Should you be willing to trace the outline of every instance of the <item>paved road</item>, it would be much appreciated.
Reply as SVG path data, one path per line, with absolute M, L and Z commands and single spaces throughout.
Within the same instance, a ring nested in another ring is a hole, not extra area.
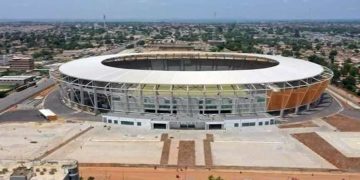
M 283 118 L 291 122 L 295 122 L 299 121 L 315 119 L 333 115 L 342 111 L 342 107 L 339 103 L 339 102 L 334 99 L 330 94 L 326 93 L 323 96 L 322 100 L 318 106 L 308 111 L 303 109 L 304 110 L 300 111 L 300 115 L 290 115 L 290 117 Z
M 22 102 L 35 94 L 36 94 L 55 84 L 55 83 L 53 80 L 49 79 L 45 79 L 43 80 L 37 84 L 37 86 L 30 87 L 22 91 L 13 93 L 4 98 L 0 99 L 0 113 L 12 106 Z
M 351 93 L 350 93 L 343 89 L 332 85 L 331 84 L 328 88 L 328 91 L 334 95 L 338 98 L 350 105 L 354 108 L 356 109 L 360 109 L 359 102 L 360 104 L 360 97 L 357 96 Z
M 79 111 L 76 111 L 70 108 L 63 104 L 63 103 L 60 99 L 60 95 L 58 87 L 57 89 L 50 93 L 49 94 L 44 101 L 44 107 L 51 110 L 60 117 L 64 118 L 68 120 L 84 120 L 97 121 L 101 121 L 101 116 L 98 115 L 96 116 Z
M 360 112 L 359 105 L 354 103 L 350 103 L 350 102 L 347 98 L 343 97 L 344 93 L 338 94 L 338 91 L 331 91 L 329 88 L 328 91 L 335 99 L 336 97 L 337 102 L 342 106 L 342 110 L 338 113 L 347 116 L 360 121 Z M 352 96 L 354 95 L 348 94 L 348 96 Z
M 350 106 L 340 99 L 336 99 L 336 97 L 334 97 L 329 93 L 325 93 L 327 94 L 324 94 L 322 102 L 315 108 L 313 108 L 309 111 L 304 110 L 300 113 L 302 114 L 298 116 L 294 116 L 283 118 L 291 122 L 294 122 L 308 120 L 330 116 L 337 114 L 342 114 L 360 121 L 360 110 L 355 109 Z
M 46 120 L 45 118 L 41 116 L 38 110 L 34 109 L 31 109 L 27 110 L 22 110 L 10 111 L 6 112 L 1 115 L 0 116 L 0 123 L 3 122 L 45 122 Z
M 127 46 L 132 44 L 136 45 L 139 41 L 146 39 L 144 38 L 140 38 L 142 39 L 135 40 L 127 43 L 117 48 L 109 50 L 101 54 L 104 55 L 108 55 L 120 53 L 122 51 L 126 50 L 126 48 Z
M 346 94 L 340 90 L 338 89 L 335 91 L 329 88 L 328 91 L 328 92 L 332 94 L 332 96 L 333 96 L 350 106 L 354 109 L 356 109 L 360 110 L 360 107 L 358 103 L 357 102 L 359 101 L 355 100 L 358 98 L 353 95 L 347 94 Z M 351 95 L 354 100 L 351 100 L 350 101 Z
M 50 109 L 55 113 L 59 115 L 63 115 L 70 114 L 74 112 L 75 111 L 71 109 L 63 104 L 60 99 L 60 94 L 58 88 L 55 89 L 55 90 L 49 93 L 44 101 L 44 108 Z

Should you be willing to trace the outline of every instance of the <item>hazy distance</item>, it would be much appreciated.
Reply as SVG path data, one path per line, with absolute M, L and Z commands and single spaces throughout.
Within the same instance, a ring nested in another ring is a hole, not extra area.
M 178 19 L 191 20 L 196 20 L 200 19 L 209 20 L 259 20 L 263 19 L 267 20 L 290 19 L 301 19 L 360 19 L 360 0 L 0 0 L 0 19 L 4 20 L 25 19 L 23 20 L 39 19 L 95 20 L 101 19 L 105 13 L 108 20 L 174 20 Z

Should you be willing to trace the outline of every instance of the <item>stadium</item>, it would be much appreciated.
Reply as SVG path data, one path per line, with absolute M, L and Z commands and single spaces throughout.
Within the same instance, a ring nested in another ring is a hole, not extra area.
M 276 119 L 270 113 L 281 117 L 288 113 L 298 113 L 300 109 L 308 109 L 319 100 L 334 74 L 325 67 L 306 61 L 294 58 L 268 55 L 235 53 L 191 52 L 163 52 L 134 53 L 99 56 L 75 60 L 61 65 L 58 70 L 51 72 L 51 77 L 59 83 L 61 100 L 72 108 L 95 113 L 102 113 L 103 122 L 140 128 L 161 129 L 193 128 L 198 129 L 219 129 L 238 128 L 250 126 L 262 126 L 276 124 Z

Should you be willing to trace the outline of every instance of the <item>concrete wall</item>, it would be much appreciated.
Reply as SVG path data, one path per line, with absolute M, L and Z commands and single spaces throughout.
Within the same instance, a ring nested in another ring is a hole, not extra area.
M 152 128 L 151 119 L 144 119 L 136 118 L 118 117 L 114 116 L 102 115 L 103 122 L 108 124 L 122 126 L 127 126 L 137 128 L 147 129 L 151 129 Z M 132 122 L 133 124 L 134 125 L 124 124 L 120 123 L 125 121 L 126 122 Z
M 268 91 L 268 94 L 269 98 L 267 102 L 267 110 L 270 111 L 279 111 L 282 109 L 289 109 L 299 107 L 305 105 L 307 105 L 315 101 L 320 98 L 321 95 L 325 90 L 329 83 L 329 80 L 325 80 L 312 85 L 307 87 L 286 89 L 279 92 L 276 92 Z
M 275 119 L 270 117 L 271 118 L 260 118 L 246 119 L 228 120 L 224 120 L 224 128 L 227 129 L 236 129 L 250 127 L 257 127 L 266 126 L 275 125 Z

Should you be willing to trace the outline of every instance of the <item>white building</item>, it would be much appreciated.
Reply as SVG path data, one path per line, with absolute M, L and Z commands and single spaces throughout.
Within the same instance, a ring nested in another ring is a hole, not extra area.
M 16 85 L 20 86 L 34 81 L 35 76 L 3 76 L 1 77 L 0 78 L 0 85 Z

